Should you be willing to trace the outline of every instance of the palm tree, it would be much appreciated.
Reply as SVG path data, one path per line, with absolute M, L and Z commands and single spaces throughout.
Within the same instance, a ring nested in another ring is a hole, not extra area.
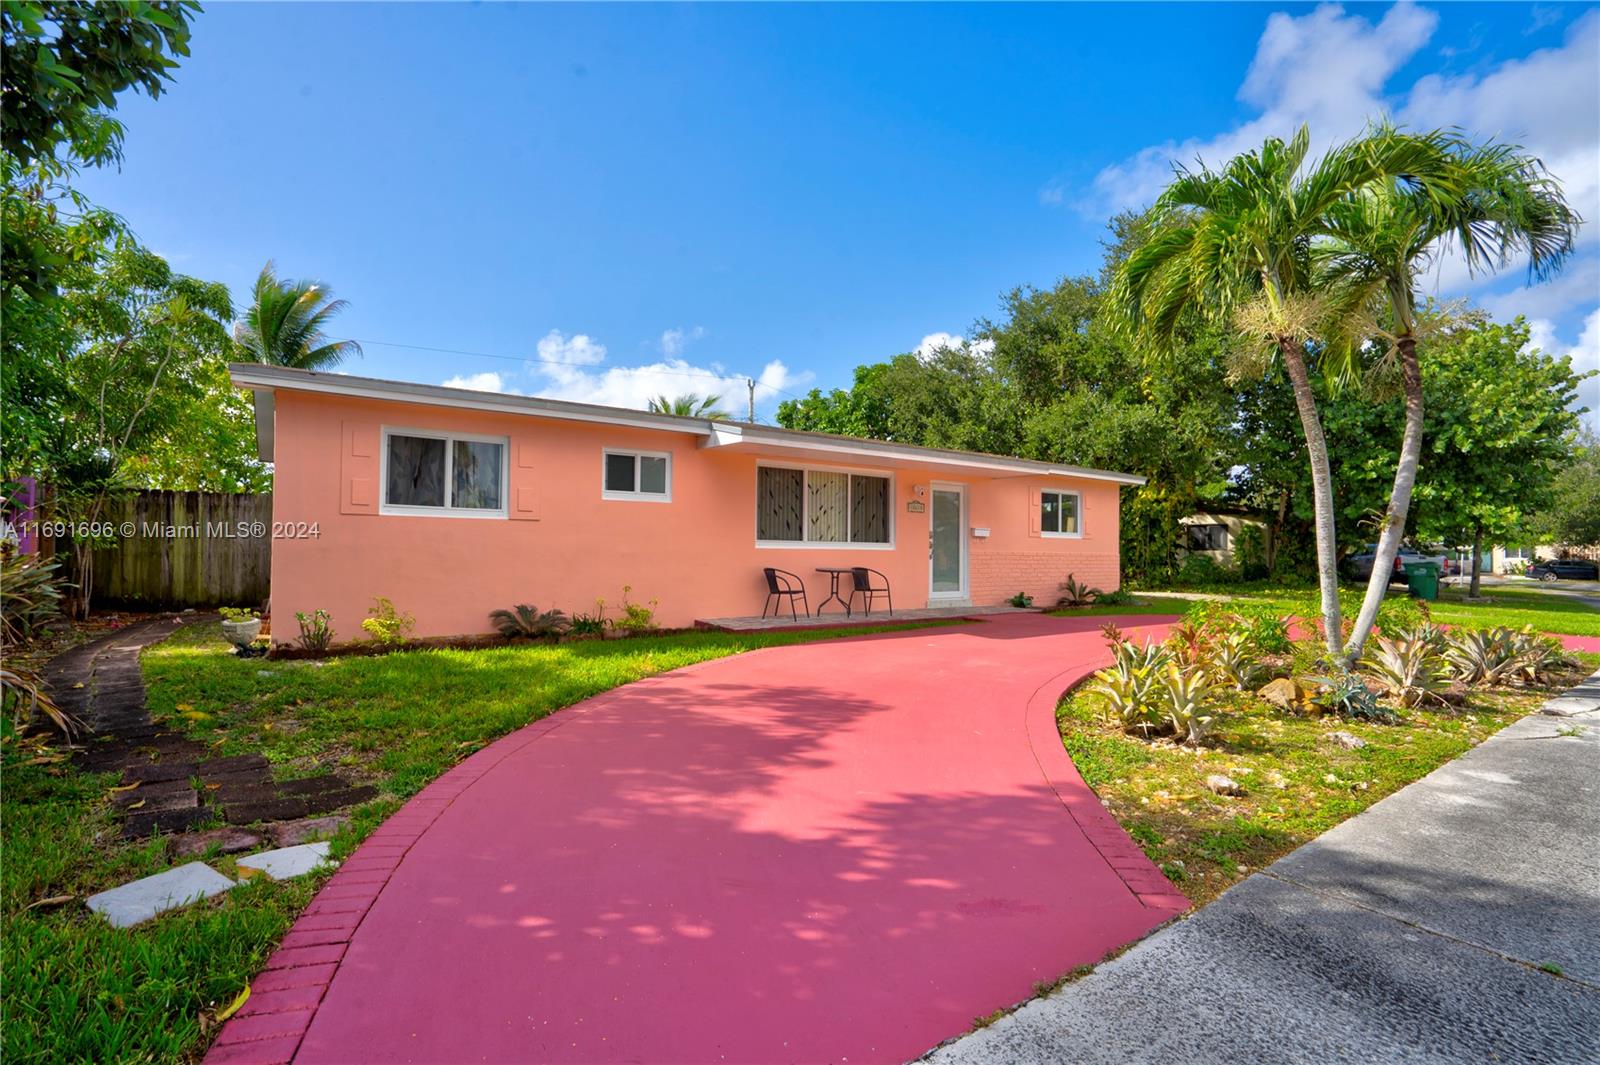
M 716 420 L 728 420 L 732 417 L 728 412 L 717 407 L 721 399 L 720 395 L 702 396 L 696 393 L 684 393 L 672 399 L 664 395 L 648 399 L 648 408 L 651 412 Z
M 234 339 L 245 357 L 254 362 L 307 370 L 329 369 L 347 356 L 362 354 L 360 344 L 353 340 L 329 341 L 323 332 L 327 323 L 347 306 L 346 301 L 332 299 L 329 288 L 313 282 L 277 279 L 272 261 L 267 261 L 254 286 L 253 300 L 243 320 L 234 324 Z
M 1417 283 L 1443 249 L 1457 248 L 1472 272 L 1505 266 L 1518 252 L 1527 254 L 1530 280 L 1541 280 L 1559 269 L 1572 251 L 1580 218 L 1566 203 L 1560 187 L 1537 159 L 1521 155 L 1515 146 L 1455 144 L 1452 149 L 1454 175 L 1430 190 L 1396 180 L 1377 182 L 1346 197 L 1329 209 L 1327 235 L 1312 248 L 1326 282 L 1344 289 L 1337 302 L 1350 307 L 1364 307 L 1387 327 L 1371 330 L 1388 343 L 1378 371 L 1398 369 L 1405 410 L 1404 430 L 1389 504 L 1382 522 L 1370 582 L 1344 652 L 1348 663 L 1358 660 L 1375 622 L 1404 531 L 1420 459 L 1424 417 L 1422 375 L 1417 353 L 1419 333 L 1433 326 L 1419 319 Z
M 1311 464 L 1322 616 L 1329 653 L 1337 659 L 1342 649 L 1332 482 L 1325 438 L 1307 364 L 1314 353 L 1331 380 L 1348 380 L 1358 362 L 1352 322 L 1335 319 L 1313 267 L 1312 242 L 1326 231 L 1328 212 L 1346 198 L 1380 180 L 1427 188 L 1443 175 L 1447 139 L 1441 134 L 1403 134 L 1385 127 L 1339 146 L 1308 166 L 1309 132 L 1303 125 L 1289 142 L 1272 137 L 1259 149 L 1236 156 L 1219 170 L 1180 171 L 1152 208 L 1150 238 L 1120 265 L 1107 295 L 1121 326 L 1160 354 L 1172 354 L 1184 320 L 1191 314 L 1228 325 L 1258 344 L 1262 370 L 1274 358 L 1281 361 L 1291 382 Z

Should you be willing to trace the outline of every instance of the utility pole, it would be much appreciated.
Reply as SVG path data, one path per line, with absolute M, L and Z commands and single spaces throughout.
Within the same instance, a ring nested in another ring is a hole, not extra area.
M 756 421 L 755 408 L 755 381 L 748 377 L 746 381 L 748 390 L 748 421 L 753 424 Z

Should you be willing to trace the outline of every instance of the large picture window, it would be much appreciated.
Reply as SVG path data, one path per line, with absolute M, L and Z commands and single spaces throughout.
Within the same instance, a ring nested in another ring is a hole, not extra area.
M 813 469 L 761 466 L 757 468 L 756 521 L 758 543 L 771 545 L 852 544 L 860 546 L 890 546 L 892 538 L 891 482 L 886 476 Z
M 397 429 L 384 431 L 383 472 L 383 509 L 384 513 L 439 514 L 486 517 L 505 515 L 506 439 Z
M 1081 535 L 1080 498 L 1075 492 L 1043 491 L 1040 497 L 1040 529 L 1045 536 L 1077 537 Z

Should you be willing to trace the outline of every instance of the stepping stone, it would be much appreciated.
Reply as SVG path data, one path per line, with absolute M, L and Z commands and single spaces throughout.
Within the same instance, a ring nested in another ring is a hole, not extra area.
M 225 775 L 247 771 L 266 770 L 269 763 L 263 755 L 251 754 L 215 758 L 201 762 L 198 767 L 198 774 L 204 781 L 211 782 Z
M 265 876 L 273 880 L 282 880 L 303 875 L 313 871 L 328 861 L 329 844 L 324 842 L 299 845 L 267 851 L 237 860 L 237 866 L 240 876 L 246 878 Z
M 238 804 L 225 804 L 224 817 L 230 824 L 249 824 L 259 821 L 275 821 L 296 819 L 334 810 L 368 800 L 376 796 L 377 788 L 369 786 L 360 786 L 313 796 L 299 796 Z
M 204 805 L 184 808 L 149 811 L 141 809 L 130 812 L 123 823 L 122 836 L 126 839 L 143 838 L 160 832 L 171 833 L 185 832 L 194 826 L 211 819 L 216 811 Z
M 270 830 L 274 840 L 280 847 L 288 847 L 314 840 L 334 836 L 350 823 L 350 818 L 343 816 L 335 815 L 288 822 L 272 826 Z
M 90 897 L 86 902 L 90 909 L 103 915 L 112 926 L 119 928 L 135 925 L 165 912 L 220 894 L 236 886 L 233 881 L 200 862 L 191 862 L 168 871 L 128 883 Z
M 262 837 L 255 833 L 235 828 L 224 828 L 184 834 L 173 839 L 173 852 L 180 857 L 196 857 L 215 847 L 223 854 L 236 853 L 253 849 L 262 843 Z
M 114 793 L 113 804 L 130 813 L 135 809 L 153 811 L 157 809 L 174 809 L 197 805 L 198 801 L 196 792 L 185 779 L 150 783 L 143 783 L 129 791 Z
M 155 763 L 130 766 L 125 769 L 124 780 L 129 783 L 135 782 L 150 783 L 174 780 L 187 780 L 198 774 L 195 763 L 181 762 Z

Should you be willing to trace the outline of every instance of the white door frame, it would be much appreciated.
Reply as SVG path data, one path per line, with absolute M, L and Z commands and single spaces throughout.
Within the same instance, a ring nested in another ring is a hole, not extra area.
M 966 532 L 968 509 L 967 485 L 956 482 L 932 481 L 929 486 L 929 589 L 928 598 L 931 606 L 943 603 L 964 603 L 969 599 L 970 591 L 968 546 Z M 939 491 L 955 492 L 960 500 L 960 516 L 957 527 L 958 545 L 960 556 L 960 589 L 953 592 L 934 592 L 933 587 L 933 516 L 934 508 L 932 494 Z

